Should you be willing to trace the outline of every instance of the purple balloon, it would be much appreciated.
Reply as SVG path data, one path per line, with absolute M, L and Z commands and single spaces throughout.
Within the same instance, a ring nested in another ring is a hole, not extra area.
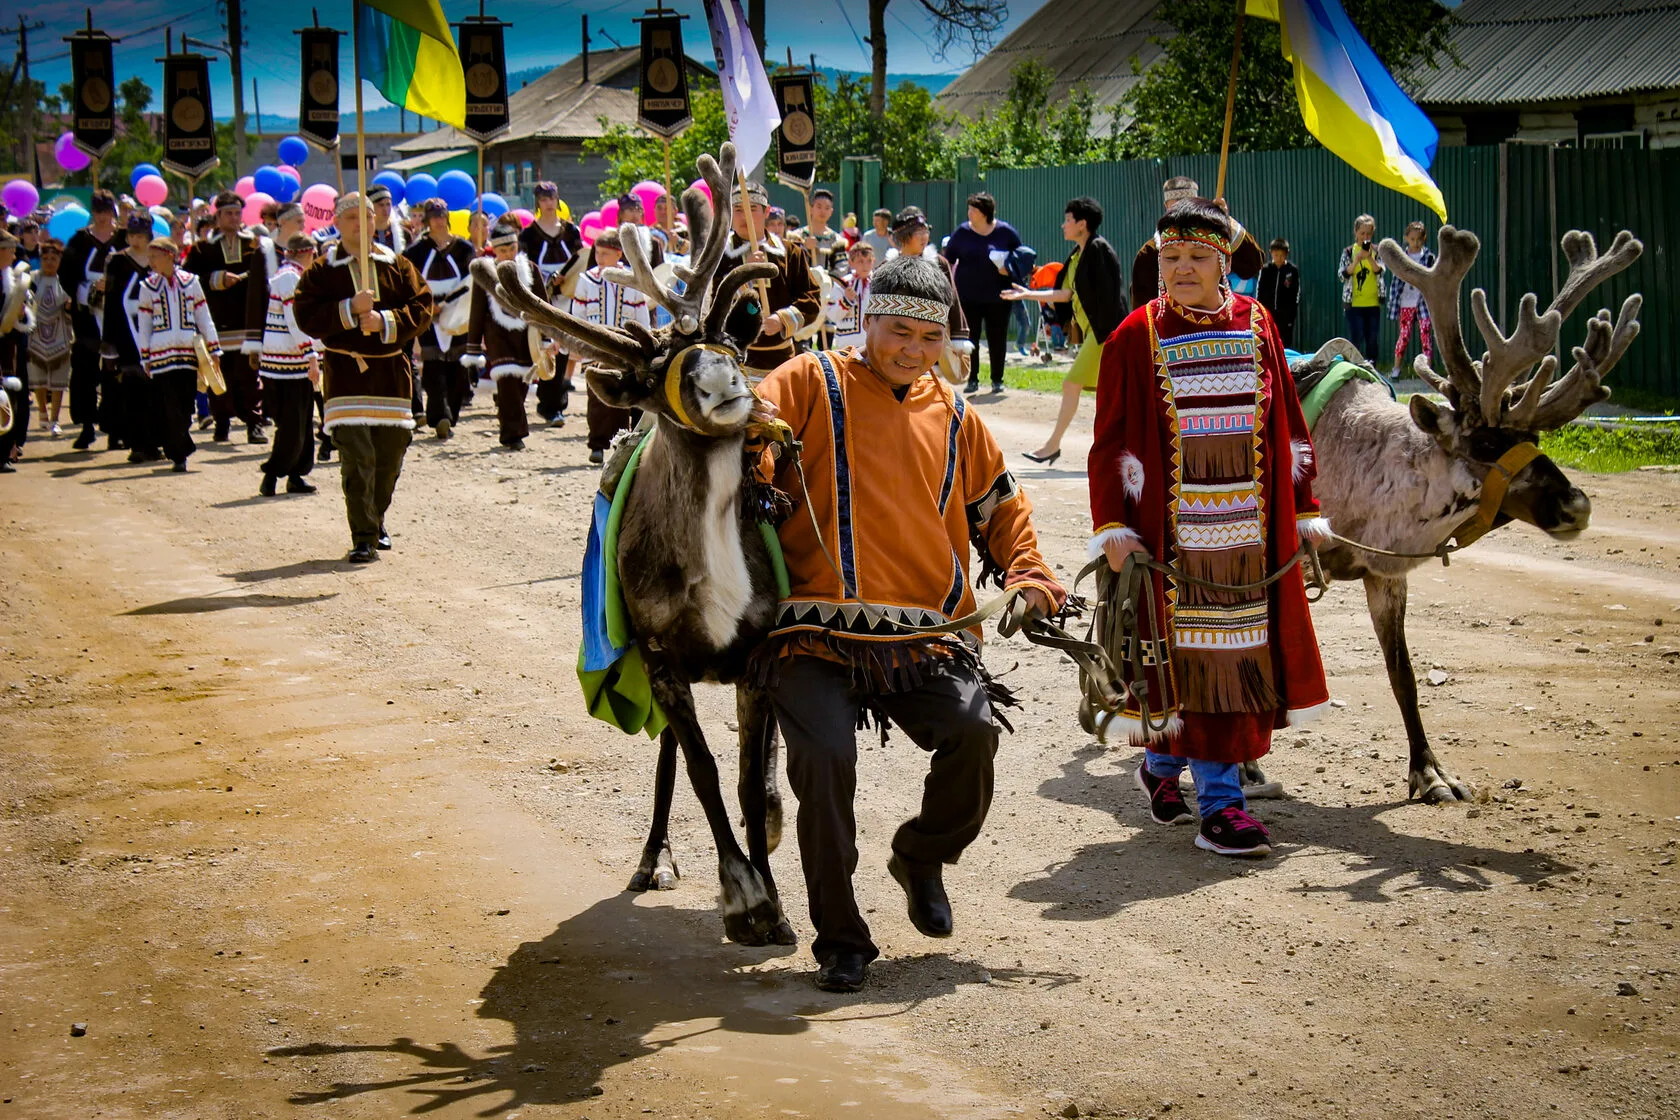
M 4 204 L 8 211 L 15 214 L 25 214 L 35 209 L 39 202 L 39 192 L 30 181 L 23 179 L 8 181 L 0 191 L 0 203 Z
M 61 168 L 70 172 L 76 172 L 87 168 L 93 159 L 74 144 L 74 133 L 66 130 L 56 141 L 54 147 L 54 155 Z

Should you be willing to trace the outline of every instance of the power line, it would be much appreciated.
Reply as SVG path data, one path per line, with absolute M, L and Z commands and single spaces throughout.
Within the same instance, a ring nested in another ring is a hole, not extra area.
M 846 10 L 841 0 L 833 0 L 833 2 L 842 15 L 848 27 L 851 31 L 863 56 L 868 60 L 872 60 L 871 52 L 866 47 L 864 41 L 858 32 L 849 14 Z
M 185 13 L 177 13 L 170 18 L 145 27 L 111 33 L 113 38 L 120 40 L 126 40 L 172 26 L 185 26 L 187 22 L 213 9 L 215 5 L 206 5 Z M 69 57 L 70 51 L 66 49 L 52 54 L 34 57 L 31 62 L 38 63 L 47 62 Z

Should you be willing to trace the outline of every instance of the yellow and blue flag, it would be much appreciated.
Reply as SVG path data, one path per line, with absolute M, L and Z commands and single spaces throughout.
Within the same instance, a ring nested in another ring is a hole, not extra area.
M 457 127 L 465 127 L 465 87 L 463 71 L 453 36 L 438 0 L 359 0 L 356 6 L 356 48 L 361 77 L 374 85 L 389 103 Z
M 1429 173 L 1439 144 L 1439 132 L 1419 107 L 1405 94 L 1357 30 L 1338 0 L 1247 0 L 1246 14 L 1281 24 L 1283 56 L 1294 65 L 1296 94 L 1306 127 L 1322 144 L 1369 179 L 1425 204 L 1445 221 L 1447 213 L 1443 195 Z

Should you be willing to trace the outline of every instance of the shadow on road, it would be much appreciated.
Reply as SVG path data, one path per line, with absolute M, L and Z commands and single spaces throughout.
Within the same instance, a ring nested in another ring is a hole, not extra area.
M 1134 832 L 1122 839 L 1084 846 L 1067 859 L 1047 866 L 1041 874 L 1016 884 L 1009 897 L 1045 905 L 1044 918 L 1084 922 L 1112 917 L 1138 901 L 1184 895 L 1244 873 L 1274 869 L 1291 854 L 1317 848 L 1348 853 L 1346 872 L 1358 876 L 1351 882 L 1300 881 L 1296 894 L 1340 894 L 1354 902 L 1393 902 L 1397 894 L 1427 887 L 1463 893 L 1487 890 L 1504 878 L 1527 884 L 1575 869 L 1542 853 L 1480 846 L 1395 832 L 1380 816 L 1406 802 L 1338 807 L 1295 800 L 1267 803 L 1259 811 L 1273 828 L 1275 854 L 1264 862 L 1231 861 L 1194 848 L 1192 827 L 1157 827 L 1149 819 L 1145 802 L 1130 780 L 1131 771 L 1142 761 L 1141 752 L 1126 762 L 1121 775 L 1091 773 L 1091 766 L 1108 752 L 1094 744 L 1076 751 L 1057 776 L 1041 784 L 1038 793 L 1052 801 L 1107 812 Z
M 337 592 L 303 596 L 289 596 L 266 594 L 251 594 L 224 597 L 212 596 L 187 597 L 148 605 L 122 613 L 127 616 L 194 614 L 249 607 L 265 608 L 302 606 L 320 602 L 336 597 Z

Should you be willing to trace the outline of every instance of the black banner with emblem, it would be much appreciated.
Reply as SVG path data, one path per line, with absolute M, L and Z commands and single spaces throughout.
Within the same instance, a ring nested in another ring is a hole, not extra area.
M 655 135 L 669 140 L 682 132 L 692 123 L 690 99 L 681 28 L 682 17 L 675 15 L 647 16 L 641 20 L 641 67 L 638 97 L 638 125 Z
M 215 127 L 211 109 L 207 56 L 195 54 L 168 55 L 164 60 L 164 130 L 162 166 L 183 176 L 194 178 L 204 175 L 219 165 L 216 147 Z
M 89 29 L 66 37 L 70 50 L 74 95 L 72 129 L 76 146 L 91 157 L 101 157 L 110 151 L 115 141 L 115 100 L 112 73 L 113 39 L 103 32 Z
M 340 120 L 339 105 L 340 89 L 338 56 L 340 31 L 331 28 L 311 27 L 297 31 L 301 39 L 301 92 L 297 134 L 322 149 L 332 149 L 338 142 Z
M 463 69 L 466 93 L 464 133 L 480 143 L 485 143 L 510 127 L 503 29 L 508 25 L 493 17 L 464 18 L 458 25 L 460 31 L 458 48 Z
M 817 161 L 812 76 L 809 72 L 776 76 L 772 84 L 782 121 L 777 133 L 777 176 L 779 181 L 788 186 L 807 190 L 814 184 Z

